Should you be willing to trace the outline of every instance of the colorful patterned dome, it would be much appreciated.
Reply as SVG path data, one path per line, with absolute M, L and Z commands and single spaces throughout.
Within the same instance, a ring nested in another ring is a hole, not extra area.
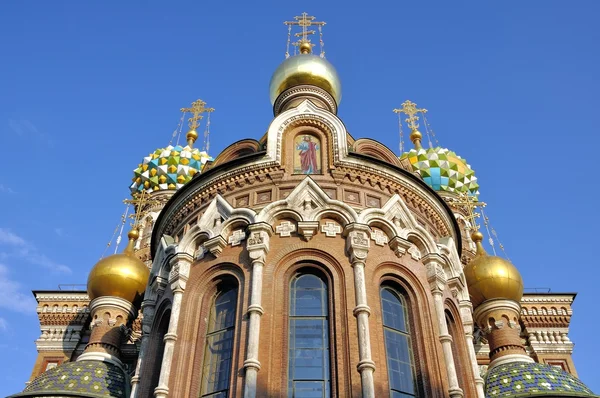
M 487 372 L 485 390 L 486 398 L 505 397 L 517 398 L 522 397 L 558 397 L 598 397 L 578 379 L 560 368 L 544 364 L 525 362 L 513 362 L 494 367 Z
M 78 361 L 64 363 L 43 373 L 34 379 L 25 389 L 22 393 L 16 394 L 10 398 L 23 397 L 40 397 L 47 396 L 51 397 L 66 396 L 89 397 L 116 397 L 123 398 L 129 395 L 129 378 L 121 368 L 111 363 L 99 361 Z
M 477 179 L 474 172 L 464 159 L 457 155 L 453 152 L 445 148 L 436 147 L 427 149 L 421 148 L 417 149 L 413 149 L 401 155 L 400 159 L 408 159 L 411 164 L 414 171 L 418 172 L 425 182 L 436 191 L 459 192 L 467 192 L 473 195 L 479 195 Z
M 184 147 L 178 145 L 174 147 L 170 145 L 168 147 L 157 149 L 155 152 L 144 158 L 143 162 L 134 171 L 134 175 L 133 182 L 130 187 L 132 193 L 139 192 L 145 190 L 149 192 L 160 190 L 174 190 L 178 189 L 190 180 L 196 173 L 201 171 L 204 164 L 209 160 L 213 160 L 206 152 L 193 148 L 188 145 Z

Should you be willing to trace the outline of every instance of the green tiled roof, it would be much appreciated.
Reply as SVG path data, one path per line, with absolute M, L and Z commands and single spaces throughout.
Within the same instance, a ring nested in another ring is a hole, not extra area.
M 119 366 L 107 362 L 97 361 L 78 361 L 64 363 L 43 373 L 31 382 L 22 393 L 10 397 L 33 397 L 56 396 L 60 395 L 82 397 L 114 397 L 125 398 L 129 391 L 129 378 Z
M 525 362 L 513 362 L 504 365 L 500 365 L 490 369 L 486 377 L 485 390 L 486 398 L 507 397 L 515 398 L 522 397 L 598 397 L 578 379 L 560 368 L 544 364 Z

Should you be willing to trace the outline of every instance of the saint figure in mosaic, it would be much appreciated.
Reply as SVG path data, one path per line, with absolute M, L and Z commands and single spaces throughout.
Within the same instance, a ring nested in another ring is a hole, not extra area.
M 309 135 L 301 135 L 296 138 L 295 147 L 296 149 L 294 169 L 295 173 L 310 174 L 317 174 L 321 172 L 320 167 L 320 149 L 319 140 Z

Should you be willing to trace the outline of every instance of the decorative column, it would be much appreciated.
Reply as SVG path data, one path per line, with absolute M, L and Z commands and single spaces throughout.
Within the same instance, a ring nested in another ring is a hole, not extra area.
M 459 304 L 464 330 L 466 344 L 471 364 L 476 386 L 478 398 L 485 398 L 484 385 L 484 381 L 481 376 L 475 353 L 473 331 L 474 324 L 472 315 L 473 309 L 470 300 L 466 299 L 467 300 L 460 300 Z
M 78 357 L 77 361 L 94 360 L 109 361 L 122 367 L 123 366 L 120 360 L 120 348 L 122 340 L 131 330 L 127 327 L 137 316 L 137 310 L 134 304 L 122 298 L 111 296 L 102 296 L 92 300 L 90 304 L 90 309 L 92 320 L 90 325 L 91 333 L 90 337 L 83 354 Z
M 248 225 L 249 237 L 247 240 L 247 250 L 252 263 L 250 302 L 248 309 L 248 334 L 246 358 L 244 362 L 245 374 L 245 379 L 244 398 L 252 398 L 256 397 L 257 389 L 257 375 L 260 368 L 260 362 L 258 356 L 260 329 L 260 319 L 264 311 L 262 307 L 262 289 L 263 269 L 269 248 L 269 238 L 273 231 L 271 226 L 267 222 Z
M 346 237 L 346 250 L 354 271 L 355 300 L 356 304 L 353 313 L 357 320 L 358 341 L 359 353 L 359 361 L 357 369 L 361 376 L 362 394 L 363 398 L 375 398 L 375 392 L 373 374 L 375 370 L 375 364 L 372 359 L 371 352 L 369 325 L 368 321 L 370 313 L 370 309 L 367 303 L 366 287 L 364 270 L 370 243 L 369 239 L 370 229 L 368 225 L 352 223 L 346 226 L 344 233 Z
M 514 300 L 504 299 L 494 299 L 486 300 L 475 309 L 474 314 L 475 320 L 487 339 L 490 347 L 490 360 L 489 369 L 507 362 L 535 362 L 532 358 L 528 356 L 521 341 L 520 334 L 521 329 L 518 320 L 520 316 L 520 304 Z
M 168 330 L 164 337 L 165 345 L 158 386 L 154 389 L 154 396 L 157 398 L 166 398 L 169 392 L 168 383 L 173 357 L 175 343 L 177 339 L 177 330 L 183 295 L 189 275 L 193 257 L 186 253 L 178 253 L 170 260 L 171 270 L 169 276 L 169 283 L 173 294 L 173 298 Z
M 448 331 L 445 314 L 443 296 L 443 292 L 446 286 L 447 278 L 442 266 L 443 262 L 443 258 L 437 254 L 428 254 L 421 260 L 427 269 L 427 275 L 434 301 L 440 335 L 439 339 L 442 345 L 449 385 L 449 394 L 451 398 L 464 398 L 463 390 L 459 387 L 455 364 L 452 351 L 452 338 Z

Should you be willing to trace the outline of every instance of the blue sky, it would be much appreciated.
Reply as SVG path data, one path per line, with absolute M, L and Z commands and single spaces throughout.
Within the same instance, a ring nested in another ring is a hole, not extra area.
M 287 31 L 281 22 L 305 11 L 327 21 L 324 38 L 328 59 L 337 67 L 344 88 L 339 114 L 353 137 L 373 137 L 398 152 L 397 118 L 391 110 L 408 98 L 429 110 L 428 117 L 440 143 L 466 158 L 477 173 L 486 210 L 511 259 L 521 271 L 527 288 L 550 288 L 556 292 L 578 292 L 569 336 L 576 344 L 574 359 L 580 378 L 599 394 L 600 384 L 595 367 L 597 348 L 595 305 L 599 275 L 596 248 L 599 222 L 589 173 L 596 168 L 598 140 L 599 3 L 595 1 L 461 2 L 320 2 L 307 0 L 300 5 L 290 2 L 80 2 L 1 2 L 0 7 L 0 145 L 4 164 L 0 172 L 0 351 L 12 358 L 0 374 L 0 396 L 22 390 L 36 357 L 34 341 L 40 334 L 31 289 L 55 289 L 59 283 L 86 283 L 88 272 L 101 255 L 123 211 L 133 168 L 153 149 L 167 145 L 180 116 L 179 109 L 200 97 L 213 107 L 211 150 L 213 155 L 240 138 L 261 138 L 272 119 L 268 90 L 270 75 L 283 59 Z

